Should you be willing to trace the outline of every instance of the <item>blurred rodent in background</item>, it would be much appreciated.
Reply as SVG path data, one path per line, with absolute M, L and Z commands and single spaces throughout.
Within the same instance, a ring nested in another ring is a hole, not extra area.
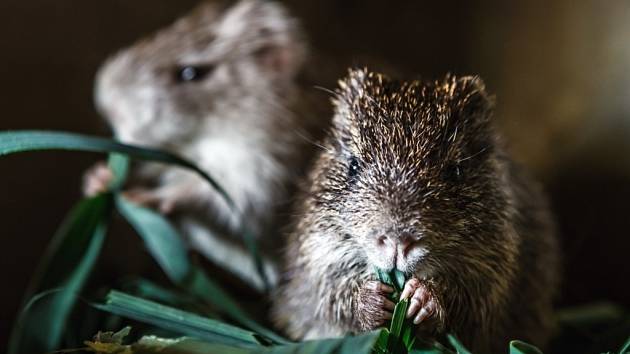
M 233 199 L 241 214 L 233 212 L 218 193 L 195 174 L 180 169 L 142 162 L 133 168 L 131 182 L 126 186 L 128 198 L 141 204 L 152 206 L 176 220 L 194 248 L 213 261 L 226 267 L 259 289 L 261 284 L 249 255 L 238 241 L 239 224 L 245 223 L 259 240 L 266 258 L 266 271 L 273 284 L 275 277 L 275 262 L 280 240 L 276 220 L 289 201 L 293 184 L 309 159 L 309 150 L 327 116 L 316 116 L 317 107 L 301 83 L 300 71 L 305 59 L 306 45 L 298 22 L 277 2 L 243 0 L 229 5 L 207 1 L 170 26 L 116 54 L 103 65 L 97 76 L 95 95 L 97 106 L 114 130 L 115 136 L 123 142 L 165 149 L 190 159 L 216 179 Z M 84 182 L 84 193 L 91 195 L 105 188 L 112 174 L 101 162 L 87 172 Z

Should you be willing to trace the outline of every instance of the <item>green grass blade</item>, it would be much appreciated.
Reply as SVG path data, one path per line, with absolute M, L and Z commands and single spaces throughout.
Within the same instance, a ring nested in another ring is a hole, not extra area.
M 629 336 L 625 343 L 619 351 L 618 354 L 625 354 L 630 353 L 630 338 Z
M 109 139 L 72 133 L 44 131 L 7 131 L 0 133 L 0 156 L 14 153 L 47 150 L 64 150 L 109 153 L 113 152 L 130 156 L 137 159 L 174 164 L 195 171 L 216 189 L 231 206 L 235 207 L 234 203 L 221 186 L 210 176 L 190 161 L 167 152 L 145 147 L 141 147 L 120 143 Z
M 404 351 L 403 348 L 407 348 L 407 343 L 403 343 L 403 329 L 411 326 L 405 323 L 405 317 L 409 303 L 408 298 L 397 303 L 394 310 L 389 332 L 390 332 L 387 345 L 388 350 L 392 353 L 401 353 Z
M 252 354 L 262 353 L 269 354 L 282 354 L 286 353 L 297 354 L 330 354 L 334 353 L 339 354 L 369 354 L 373 353 L 373 349 L 381 331 L 374 331 L 355 336 L 347 336 L 345 337 L 306 341 L 302 342 L 256 349 L 252 351 Z
M 254 348 L 260 346 L 260 341 L 255 333 L 211 319 L 194 314 L 116 291 L 110 291 L 104 304 L 93 304 L 93 306 L 101 310 L 132 319 L 185 335 L 193 336 L 210 342 Z
M 112 170 L 113 174 L 113 179 L 110 183 L 109 190 L 113 191 L 117 191 L 121 190 L 127 178 L 130 166 L 130 159 L 125 155 L 114 153 L 110 153 L 108 159 L 108 167 Z
M 171 289 L 163 287 L 149 280 L 142 278 L 130 279 L 124 283 L 122 288 L 124 292 L 130 293 L 131 295 L 161 303 L 166 305 L 180 308 L 182 304 L 193 303 L 198 303 L 198 299 L 177 289 Z
M 394 285 L 394 281 L 391 276 L 389 271 L 384 270 L 377 267 L 375 267 L 374 270 L 378 280 L 382 283 L 385 284 L 392 286 Z
M 472 354 L 465 347 L 454 335 L 448 334 L 447 337 L 448 341 L 453 348 L 455 349 L 457 354 Z
M 396 304 L 393 314 L 392 321 L 390 328 L 390 334 L 400 338 L 402 334 L 402 331 L 405 320 L 405 317 L 409 303 L 409 299 L 405 299 Z
M 189 294 L 193 295 L 221 311 L 240 324 L 266 337 L 272 342 L 285 343 L 288 341 L 260 325 L 244 312 L 235 300 L 224 290 L 207 276 L 203 270 L 191 264 L 189 259 L 183 239 L 177 230 L 161 215 L 147 208 L 134 205 L 121 197 L 117 197 L 116 201 L 119 211 L 129 222 L 144 240 L 150 252 L 167 275 L 175 284 L 186 290 Z
M 406 277 L 404 273 L 397 269 L 396 268 L 393 272 L 393 274 L 394 286 L 397 291 L 401 293 L 404 288 L 404 285 L 406 281 Z
M 106 153 L 115 153 L 127 155 L 136 159 L 173 164 L 195 171 L 209 183 L 224 199 L 230 207 L 240 215 L 242 214 L 236 205 L 223 188 L 207 173 L 198 167 L 194 163 L 170 153 L 150 148 L 134 146 L 117 142 L 113 140 L 73 133 L 44 131 L 6 131 L 0 133 L 0 156 L 14 153 L 47 150 L 61 150 L 84 151 Z M 252 255 L 258 273 L 266 287 L 270 286 L 263 266 L 262 259 L 258 251 L 257 244 L 250 230 L 243 224 L 241 235 L 245 244 Z
M 534 346 L 524 342 L 517 340 L 511 340 L 509 346 L 509 353 L 512 354 L 542 354 L 542 353 L 539 349 Z
M 451 351 L 443 347 L 439 347 L 435 346 L 436 347 L 428 348 L 423 348 L 421 349 L 415 348 L 409 351 L 409 354 L 456 354 Z
M 366 354 L 371 353 L 374 346 L 382 331 L 373 331 L 361 335 L 355 336 L 346 337 L 341 340 L 341 344 L 340 349 L 338 352 L 340 354 L 352 354 L 356 353 L 359 354 L 364 353 Z
M 188 292 L 211 304 L 222 311 L 235 321 L 275 343 L 282 344 L 290 343 L 291 342 L 270 330 L 262 326 L 255 321 L 241 309 L 237 302 L 232 299 L 221 287 L 209 278 L 203 270 L 198 267 L 193 267 L 193 271 L 187 282 L 183 286 Z
M 133 353 L 142 353 L 149 354 L 153 353 L 160 354 L 207 354 L 211 353 L 232 354 L 247 354 L 251 353 L 251 349 L 216 343 L 211 343 L 193 338 L 185 337 L 174 339 L 166 339 L 153 336 L 144 336 L 136 343 L 131 346 Z
M 106 232 L 106 221 L 111 211 L 111 195 L 107 194 L 81 201 L 71 212 L 54 237 L 41 262 L 27 293 L 28 299 L 33 293 L 52 288 L 63 288 L 25 306 L 13 330 L 9 346 L 9 353 L 47 352 L 56 349 L 59 344 L 68 318 L 74 306 L 78 294 L 83 287 L 100 253 Z
M 375 354 L 387 354 L 387 345 L 389 337 L 389 330 L 385 328 L 383 329 L 382 329 L 375 343 L 374 348 Z
M 118 195 L 115 197 L 117 209 L 143 239 L 146 246 L 153 257 L 168 277 L 176 284 L 182 284 L 191 271 L 191 267 L 184 241 L 175 228 L 160 215 L 150 209 L 138 206 Z

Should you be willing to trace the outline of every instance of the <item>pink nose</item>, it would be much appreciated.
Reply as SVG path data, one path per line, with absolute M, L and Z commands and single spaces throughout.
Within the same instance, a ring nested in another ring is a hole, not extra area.
M 381 235 L 377 240 L 377 244 L 379 248 L 386 249 L 400 257 L 404 259 L 412 248 L 415 242 L 415 240 L 410 236 L 406 234 L 401 235 L 393 235 L 395 236 Z

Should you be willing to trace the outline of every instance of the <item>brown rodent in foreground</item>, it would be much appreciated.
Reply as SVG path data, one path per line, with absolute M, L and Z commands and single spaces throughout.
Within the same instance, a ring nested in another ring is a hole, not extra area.
M 271 1 L 241 0 L 234 3 L 205 2 L 170 26 L 116 54 L 105 63 L 98 73 L 95 94 L 97 106 L 111 125 L 117 137 L 124 142 L 165 149 L 188 158 L 214 177 L 233 199 L 242 214 L 234 213 L 217 193 L 197 175 L 184 170 L 158 164 L 140 164 L 133 171 L 138 178 L 129 183 L 127 196 L 137 202 L 152 206 L 169 215 L 177 215 L 183 229 L 195 247 L 211 259 L 226 266 L 251 281 L 258 282 L 250 257 L 231 241 L 238 237 L 214 237 L 222 229 L 224 234 L 237 231 L 239 224 L 246 223 L 263 244 L 277 244 L 273 227 L 275 214 L 288 200 L 292 182 L 308 159 L 304 147 L 320 122 L 312 119 L 311 97 L 304 92 L 312 87 L 301 84 L 301 68 L 305 59 L 306 45 L 298 22 L 278 3 Z M 84 192 L 90 196 L 104 189 L 112 175 L 104 165 L 98 165 L 86 174 Z
M 456 334 L 472 352 L 505 352 L 508 340 L 519 339 L 544 346 L 552 326 L 552 300 L 558 285 L 559 253 L 549 210 L 541 192 L 506 155 L 491 124 L 492 101 L 479 78 L 447 76 L 444 80 L 400 82 L 366 70 L 351 70 L 337 91 L 332 129 L 310 173 L 303 200 L 297 211 L 297 222 L 289 237 L 286 253 L 286 264 L 272 310 L 274 322 L 294 339 L 317 338 L 376 329 L 392 316 L 393 303 L 385 297 L 393 290 L 375 280 L 374 267 L 404 271 L 408 279 L 402 297 L 412 297 L 408 316 L 418 323 L 419 335 Z

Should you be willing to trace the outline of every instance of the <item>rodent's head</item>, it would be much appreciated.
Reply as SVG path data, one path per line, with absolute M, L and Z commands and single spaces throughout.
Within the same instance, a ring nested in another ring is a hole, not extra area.
M 498 158 L 500 154 L 490 121 L 492 102 L 479 78 L 447 76 L 444 80 L 429 82 L 400 82 L 366 70 L 351 70 L 349 76 L 340 83 L 335 102 L 336 110 L 332 132 L 327 143 L 328 150 L 320 157 L 315 174 L 313 190 L 315 207 L 324 212 L 318 219 L 347 242 L 356 242 L 365 253 L 367 264 L 385 269 L 397 268 L 408 273 L 424 269 L 428 272 L 444 265 L 444 256 L 465 257 L 470 253 L 466 248 L 482 247 L 489 234 L 501 227 L 506 203 L 505 192 L 502 188 L 503 166 Z
M 239 116 L 248 116 L 246 110 L 264 109 L 265 105 L 279 105 L 278 98 L 284 97 L 302 63 L 305 50 L 298 23 L 277 3 L 269 1 L 242 0 L 227 8 L 213 2 L 203 4 L 170 26 L 120 52 L 106 62 L 97 75 L 96 98 L 97 107 L 103 112 L 121 140 L 153 146 L 167 146 L 190 137 L 199 131 L 199 121 L 211 119 L 224 120 L 217 126 L 232 125 L 251 126 L 270 123 L 258 122 L 229 121 L 235 116 L 225 117 L 225 112 L 240 112 Z

